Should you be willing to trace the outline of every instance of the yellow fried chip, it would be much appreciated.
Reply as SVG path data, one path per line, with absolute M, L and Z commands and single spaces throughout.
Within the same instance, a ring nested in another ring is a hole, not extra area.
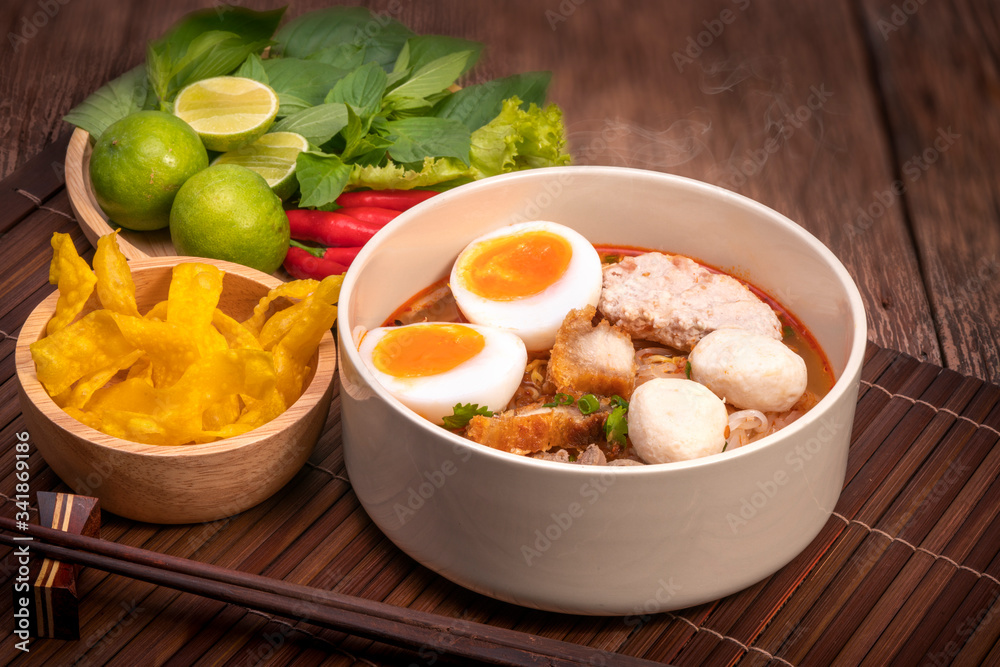
M 191 336 L 189 331 L 184 327 L 173 323 L 126 316 L 115 313 L 109 313 L 116 323 L 123 336 L 136 348 L 144 350 L 150 359 L 153 383 L 158 387 L 168 387 L 177 381 L 189 367 L 199 359 L 199 351 L 200 340 Z
M 128 263 L 117 242 L 118 231 L 99 237 L 93 261 L 94 272 L 96 276 L 96 290 L 101 303 L 106 309 L 126 315 L 138 316 L 135 293 L 135 288 Z
M 338 299 L 343 275 L 325 277 L 313 293 L 302 302 L 295 306 L 299 312 L 293 327 L 288 328 L 281 339 L 271 349 L 278 378 L 278 386 L 287 405 L 294 404 L 304 389 L 306 379 L 312 369 L 308 365 L 322 338 L 336 321 L 337 307 L 333 305 Z
M 35 364 L 37 377 L 51 397 L 62 394 L 75 382 L 85 376 L 111 365 L 138 347 L 122 334 L 111 313 L 105 310 L 91 312 L 76 322 L 31 344 L 30 351 Z
M 304 313 L 310 306 L 311 301 L 307 298 L 280 311 L 268 318 L 261 328 L 258 337 L 261 348 L 265 350 L 271 350 L 277 342 L 283 338 L 302 318 Z
M 50 278 L 61 290 L 56 314 L 49 326 L 49 335 L 30 347 L 39 379 L 65 412 L 85 424 L 116 437 L 156 445 L 199 443 L 240 435 L 277 417 L 302 394 L 319 341 L 335 321 L 342 276 L 285 283 L 271 290 L 257 304 L 251 317 L 241 323 L 219 309 L 225 273 L 211 264 L 187 263 L 174 266 L 167 298 L 140 317 L 129 265 L 117 244 L 116 233 L 99 239 L 92 273 L 67 235 L 55 234 Z M 104 307 L 75 321 L 94 290 Z M 276 299 L 292 300 L 292 306 L 275 312 Z
M 245 406 L 243 412 L 237 420 L 237 424 L 249 426 L 249 428 L 255 428 L 268 422 L 280 415 L 288 408 L 279 389 L 276 385 L 263 398 L 257 399 L 247 395 L 241 396 Z
M 69 325 L 80 313 L 93 291 L 97 279 L 85 261 L 80 257 L 70 235 L 62 233 L 53 233 L 51 244 L 53 248 L 53 256 L 50 266 L 49 282 L 58 286 L 59 295 L 55 313 L 47 326 L 47 334 L 52 335 Z
M 149 320 L 163 321 L 163 322 L 167 321 L 168 301 L 164 300 L 157 303 L 148 311 L 144 317 Z
M 202 428 L 206 431 L 218 431 L 224 427 L 234 423 L 239 418 L 241 411 L 241 405 L 239 396 L 234 394 L 208 406 L 203 413 L 202 418 Z
M 212 406 L 243 394 L 259 399 L 263 398 L 275 387 L 275 375 L 270 354 L 257 350 L 227 350 L 204 357 L 191 365 L 175 385 L 165 388 L 155 388 L 137 379 L 129 380 L 95 391 L 88 408 L 92 415 L 100 419 L 108 434 L 150 444 L 182 444 L 216 436 L 204 434 L 205 412 Z
M 129 369 L 127 374 L 126 379 L 140 379 L 152 386 L 153 382 L 152 377 L 152 365 L 148 356 L 143 355 L 140 359 L 135 362 Z
M 209 326 L 222 293 L 224 272 L 214 265 L 194 262 L 188 262 L 174 266 L 168 294 L 167 322 L 197 329 Z
M 304 299 L 314 292 L 319 285 L 319 281 L 308 279 L 304 279 L 284 283 L 270 290 L 266 296 L 262 297 L 255 308 L 251 317 L 242 324 L 255 335 L 259 333 L 267 316 L 267 312 L 273 301 L 281 297 L 300 300 Z
M 96 430 L 102 430 L 102 421 L 89 413 L 78 408 L 70 406 L 65 408 L 64 407 L 66 413 L 78 421 Z
M 217 308 L 214 312 L 212 322 L 216 328 L 225 338 L 230 349 L 263 349 L 257 338 L 245 327 L 240 323 Z
M 134 350 L 103 368 L 93 372 L 83 377 L 74 385 L 66 403 L 66 407 L 83 409 L 95 391 L 103 387 L 121 370 L 133 366 L 143 355 L 143 350 Z

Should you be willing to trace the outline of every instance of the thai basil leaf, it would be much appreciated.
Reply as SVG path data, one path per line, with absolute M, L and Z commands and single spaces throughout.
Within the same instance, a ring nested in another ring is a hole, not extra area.
M 104 85 L 71 110 L 63 119 L 88 132 L 95 142 L 109 125 L 126 116 L 144 108 L 147 96 L 148 84 L 145 67 L 141 65 L 128 71 Z
M 365 8 L 351 7 L 334 7 L 328 9 L 310 12 L 291 21 L 280 29 L 275 36 L 276 51 L 285 56 L 303 58 L 315 55 L 338 66 L 353 64 L 353 60 L 339 60 L 350 53 L 344 48 L 337 45 L 345 44 L 356 49 L 362 55 L 359 63 L 376 62 L 385 69 L 391 66 L 405 43 L 414 33 L 397 21 L 384 14 L 373 14 Z
M 478 60 L 483 47 L 482 43 L 458 38 L 434 35 L 413 36 L 406 42 L 393 67 L 393 75 L 402 72 L 414 72 L 440 58 L 456 53 L 468 53 L 464 67 L 459 75 L 463 74 L 473 67 Z
M 221 31 L 234 33 L 248 42 L 269 40 L 277 27 L 285 11 L 284 7 L 269 11 L 259 12 L 237 6 L 221 5 L 216 8 L 192 13 L 181 20 L 162 39 L 175 54 L 182 55 L 188 45 L 201 34 L 212 31 Z
M 393 108 L 410 108 L 399 104 L 414 100 L 423 100 L 435 94 L 443 91 L 453 84 L 464 70 L 467 63 L 473 54 L 470 50 L 446 55 L 436 59 L 414 71 L 409 78 L 392 90 L 386 97 L 387 104 Z
M 251 79 L 267 85 L 269 84 L 269 78 L 260 58 L 256 53 L 251 53 L 240 67 L 234 74 L 237 76 Z
M 300 207 L 320 207 L 333 203 L 343 190 L 351 174 L 352 167 L 344 163 L 338 156 L 315 151 L 305 151 L 298 154 L 296 161 L 296 176 L 299 183 L 301 195 Z
M 551 77 L 551 72 L 529 72 L 466 87 L 448 96 L 435 106 L 432 115 L 439 117 L 459 120 L 473 131 L 488 123 L 501 112 L 503 100 L 517 96 L 522 102 L 522 108 L 527 108 L 532 103 L 541 106 L 544 102 Z
M 281 119 L 272 126 L 271 132 L 285 131 L 298 133 L 315 145 L 324 144 L 344 129 L 348 122 L 348 111 L 344 104 L 338 103 L 332 103 L 310 107 Z
M 388 130 L 395 140 L 389 151 L 394 161 L 406 163 L 422 161 L 426 157 L 453 157 L 468 165 L 471 140 L 471 133 L 462 123 L 449 119 L 426 117 L 413 117 L 389 122 Z
M 269 84 L 279 96 L 288 95 L 303 101 L 311 106 L 323 103 L 324 98 L 338 80 L 349 72 L 321 62 L 296 58 L 269 58 L 261 62 L 269 78 Z
M 340 79 L 324 99 L 325 103 L 338 102 L 350 105 L 360 110 L 360 116 L 369 117 L 378 111 L 381 105 L 381 101 L 387 85 L 387 76 L 384 70 L 375 63 L 368 63 Z

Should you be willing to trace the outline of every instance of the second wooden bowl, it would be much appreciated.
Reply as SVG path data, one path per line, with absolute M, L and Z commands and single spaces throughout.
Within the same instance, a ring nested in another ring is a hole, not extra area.
M 58 294 L 54 293 L 35 308 L 23 326 L 16 346 L 16 365 L 19 382 L 19 399 L 31 441 L 58 476 L 78 494 L 98 497 L 104 509 L 127 518 L 154 523 L 171 524 L 210 521 L 236 514 L 264 501 L 287 483 L 304 464 L 317 441 L 330 406 L 336 362 L 336 347 L 331 333 L 324 334 L 313 365 L 314 374 L 300 398 L 276 419 L 243 435 L 211 443 L 174 446 L 146 445 L 119 439 L 93 429 L 70 417 L 53 402 L 38 380 L 28 346 L 40 338 L 55 309 Z M 256 302 L 281 280 L 235 263 L 213 260 L 197 260 L 217 265 L 226 272 L 219 308 L 239 321 L 249 316 Z M 173 266 L 182 260 L 176 257 L 137 259 L 130 261 L 140 313 L 166 298 Z

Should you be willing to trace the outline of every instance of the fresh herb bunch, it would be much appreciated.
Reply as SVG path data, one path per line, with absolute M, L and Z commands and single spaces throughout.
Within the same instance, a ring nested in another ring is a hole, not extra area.
M 296 165 L 301 207 L 336 208 L 335 200 L 345 189 L 379 189 L 444 188 L 513 170 L 568 164 L 561 110 L 555 104 L 542 108 L 550 78 L 549 72 L 529 72 L 460 88 L 455 83 L 476 64 L 483 44 L 454 37 L 417 35 L 397 21 L 357 7 L 335 7 L 305 14 L 278 28 L 285 8 L 263 12 L 227 6 L 186 16 L 161 39 L 149 43 L 146 63 L 107 83 L 70 112 L 64 119 L 88 132 L 95 141 L 111 123 L 142 109 L 170 110 L 176 94 L 190 83 L 215 76 L 234 75 L 258 80 L 276 91 L 280 104 L 278 119 L 269 131 L 294 131 L 309 140 L 310 150 L 299 154 Z

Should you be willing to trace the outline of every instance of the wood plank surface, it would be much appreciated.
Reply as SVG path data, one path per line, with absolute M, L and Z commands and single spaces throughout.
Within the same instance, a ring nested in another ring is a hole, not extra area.
M 483 40 L 488 47 L 473 80 L 540 68 L 555 72 L 550 96 L 564 108 L 574 157 L 581 164 L 610 164 L 667 171 L 722 185 L 769 205 L 811 230 L 839 256 L 859 284 L 869 313 L 870 338 L 881 345 L 985 379 L 1000 380 L 1000 223 L 996 196 L 999 180 L 989 155 L 1000 136 L 995 112 L 1000 31 L 992 3 L 961 3 L 956 11 L 890 1 L 795 3 L 724 0 L 696 3 L 590 1 L 465 3 L 458 0 L 430 3 L 383 0 L 362 3 L 422 31 Z M 5 4 L 0 13 L 8 65 L 0 83 L 0 177 L 6 176 L 68 130 L 61 116 L 106 80 L 143 61 L 145 45 L 188 11 L 214 5 L 206 0 L 186 0 L 167 4 L 114 2 L 110 0 Z M 935 159 L 918 162 L 950 128 L 957 136 Z M 306 0 L 289 7 L 290 17 L 328 3 Z M 43 200 L 53 190 L 39 181 L 36 194 Z M 250 0 L 242 5 L 263 9 L 275 3 Z M 893 18 L 893 6 L 919 9 Z M 8 191 L 0 197 L 29 205 Z M 906 190 L 894 195 L 895 182 Z
M 827 3 L 727 0 L 698 3 L 579 1 L 480 3 L 379 1 L 363 3 L 423 31 L 485 41 L 480 79 L 540 68 L 554 71 L 551 98 L 563 107 L 575 161 L 668 171 L 722 185 L 773 207 L 813 232 L 839 256 L 858 283 L 869 312 L 870 338 L 843 495 L 830 521 L 804 552 L 774 576 L 723 600 L 661 615 L 594 619 L 536 612 L 491 600 L 452 585 L 402 554 L 372 525 L 350 488 L 340 447 L 339 403 L 336 397 L 316 452 L 292 482 L 265 503 L 229 520 L 188 526 L 157 527 L 108 517 L 102 530 L 108 539 L 301 583 L 680 665 L 991 664 L 1000 656 L 1000 328 L 1000 180 L 992 158 L 1000 138 L 997 114 L 1000 31 L 995 4 L 963 0 L 953 6 L 909 0 L 843 0 Z M 156 4 L 84 0 L 44 1 L 0 6 L 6 68 L 0 82 L 0 193 L 0 479 L 0 513 L 12 515 L 15 434 L 23 430 L 13 374 L 13 341 L 32 306 L 46 296 L 50 232 L 69 231 L 81 252 L 93 255 L 72 217 L 59 166 L 68 127 L 60 117 L 100 84 L 143 60 L 145 44 L 190 10 L 214 5 L 204 0 Z M 410 653 L 309 625 L 89 570 L 81 575 L 81 642 L 37 641 L 26 660 L 5 630 L 0 664 L 230 664 L 430 665 L 442 661 L 434 646 Z M 35 452 L 30 459 L 33 490 L 68 490 Z M 9 590 L 15 572 L 5 549 L 0 551 L 0 589 Z M 329 3 L 310 0 L 292 4 L 289 17 Z M 0 594 L 0 618 L 11 618 L 11 596 Z M 252 0 L 242 4 L 262 9 L 275 3 Z

